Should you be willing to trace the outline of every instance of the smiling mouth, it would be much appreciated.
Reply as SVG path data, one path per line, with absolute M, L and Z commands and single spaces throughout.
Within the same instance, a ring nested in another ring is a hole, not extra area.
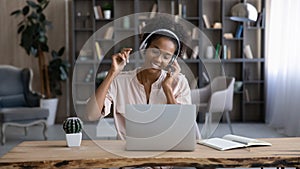
M 150 64 L 152 65 L 152 68 L 159 69 L 160 69 L 162 68 L 158 65 L 154 63 Z

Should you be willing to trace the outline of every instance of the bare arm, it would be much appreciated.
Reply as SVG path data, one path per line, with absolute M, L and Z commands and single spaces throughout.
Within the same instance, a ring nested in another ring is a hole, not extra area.
M 122 50 L 122 52 L 115 54 L 112 57 L 112 64 L 110 69 L 107 75 L 101 84 L 97 89 L 95 93 L 95 95 L 91 96 L 88 102 L 87 106 L 87 110 L 85 116 L 86 119 L 90 121 L 97 120 L 101 117 L 101 113 L 104 106 L 104 102 L 108 91 L 111 84 L 114 79 L 124 68 L 128 59 L 129 59 L 129 53 L 130 53 L 132 49 L 130 48 L 126 48 Z

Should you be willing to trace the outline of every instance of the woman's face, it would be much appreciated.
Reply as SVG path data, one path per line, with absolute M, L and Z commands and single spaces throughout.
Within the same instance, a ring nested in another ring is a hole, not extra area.
M 161 69 L 162 69 L 166 68 L 171 59 L 174 54 L 176 50 L 176 46 L 173 41 L 166 37 L 160 37 L 160 38 L 153 40 L 145 52 L 145 59 L 144 68 Z

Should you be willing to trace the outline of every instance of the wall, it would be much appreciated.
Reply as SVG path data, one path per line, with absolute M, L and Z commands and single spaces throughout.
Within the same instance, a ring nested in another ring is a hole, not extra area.
M 39 81 L 38 64 L 37 59 L 33 57 L 26 54 L 24 49 L 19 46 L 19 40 L 20 38 L 17 33 L 17 25 L 21 18 L 17 18 L 9 15 L 13 11 L 23 7 L 26 2 L 25 0 L 1 0 L 0 3 L 0 42 L 0 65 L 4 64 L 13 65 L 19 67 L 31 67 L 34 73 L 33 86 L 33 90 L 40 91 Z M 61 46 L 66 46 L 65 21 L 65 0 L 51 0 L 50 3 L 45 12 L 47 19 L 53 23 L 53 28 L 48 31 L 49 45 L 50 49 L 54 49 L 58 50 Z M 56 121 L 59 122 L 63 121 L 67 114 L 66 89 L 65 84 L 63 87 L 63 94 L 60 98 Z

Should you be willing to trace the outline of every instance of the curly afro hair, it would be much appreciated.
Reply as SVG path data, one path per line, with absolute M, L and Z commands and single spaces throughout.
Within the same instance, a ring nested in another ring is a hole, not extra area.
M 187 46 L 187 45 L 190 41 L 190 37 L 187 32 L 187 30 L 185 26 L 179 22 L 175 21 L 177 20 L 174 16 L 160 15 L 158 16 L 153 18 L 147 21 L 145 27 L 142 29 L 141 42 L 145 40 L 146 38 L 150 33 L 159 29 L 166 29 L 171 31 L 175 34 L 176 34 L 180 41 L 180 44 L 181 48 L 179 52 L 179 57 L 182 57 L 186 50 Z M 149 37 L 147 41 L 147 45 L 151 45 L 151 42 L 157 39 L 162 37 L 166 37 L 173 41 L 176 46 L 177 46 L 177 40 L 172 37 L 168 34 L 166 33 L 161 32 L 153 34 Z

